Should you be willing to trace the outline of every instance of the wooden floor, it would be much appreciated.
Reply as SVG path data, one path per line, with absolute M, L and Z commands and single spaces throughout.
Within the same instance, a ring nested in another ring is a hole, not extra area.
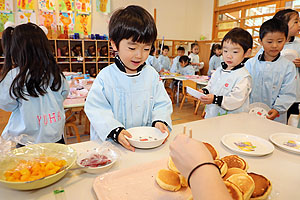
M 194 107 L 192 102 L 185 102 L 181 111 L 178 106 L 175 104 L 173 104 L 173 108 L 172 121 L 173 125 L 184 123 L 188 122 L 202 119 L 201 115 L 204 108 L 204 105 L 202 104 L 199 109 L 197 115 L 194 115 Z M 11 114 L 0 109 L 0 136 L 8 121 L 10 115 Z M 79 130 L 80 136 L 81 141 L 85 141 L 89 140 L 89 136 L 88 134 L 84 134 L 84 126 L 85 122 L 84 119 L 82 125 L 78 125 L 78 120 L 77 121 L 76 123 Z M 68 143 L 76 143 L 77 141 L 75 136 L 68 136 L 68 140 L 67 138 Z M 77 118 L 78 119 L 78 116 L 76 116 Z

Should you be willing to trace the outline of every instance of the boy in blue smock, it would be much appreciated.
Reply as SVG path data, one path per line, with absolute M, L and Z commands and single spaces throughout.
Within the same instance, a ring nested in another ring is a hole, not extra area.
M 172 103 L 158 74 L 153 67 L 145 64 L 145 62 L 149 54 L 151 47 L 157 36 L 157 29 L 153 17 L 144 9 L 138 6 L 130 6 L 116 11 L 112 16 L 109 23 L 109 35 L 113 49 L 118 52 L 114 63 L 105 68 L 99 73 L 92 86 L 87 98 L 85 105 L 85 111 L 91 123 L 91 140 L 102 140 L 111 139 L 120 144 L 127 149 L 134 151 L 135 149 L 130 145 L 125 136 L 131 137 L 131 134 L 125 130 L 132 127 L 145 126 L 152 126 L 157 128 L 162 132 L 169 132 L 172 126 L 171 121 Z
M 158 61 L 160 65 L 161 71 L 170 71 L 171 63 L 169 57 L 167 55 L 169 51 L 169 47 L 166 45 L 164 45 L 162 49 L 162 53 L 160 56 L 159 54 Z
M 258 55 L 248 60 L 245 65 L 252 77 L 253 81 L 253 89 L 250 95 L 250 103 L 259 102 L 264 103 L 270 107 L 267 118 L 273 120 L 286 124 L 287 118 L 287 111 L 291 105 L 296 101 L 296 74 L 295 65 L 290 61 L 280 55 L 280 52 L 284 47 L 288 34 L 288 25 L 281 20 L 274 18 L 263 23 L 259 31 L 260 43 L 262 44 L 264 51 Z
M 184 55 L 185 51 L 184 47 L 181 47 L 181 46 L 177 48 L 177 56 L 173 59 L 173 63 L 170 71 L 172 73 L 180 73 L 181 67 L 181 66 L 179 61 L 180 57 Z
M 244 66 L 245 58 L 250 55 L 253 43 L 252 36 L 246 31 L 240 28 L 234 28 L 225 35 L 222 41 L 223 56 L 224 62 L 222 62 L 222 66 L 216 69 L 206 87 L 201 90 L 207 96 L 203 96 L 199 99 L 204 103 L 207 104 L 205 111 L 206 113 L 205 118 L 210 118 L 231 113 L 248 112 L 249 106 L 249 96 L 251 89 L 251 76 Z

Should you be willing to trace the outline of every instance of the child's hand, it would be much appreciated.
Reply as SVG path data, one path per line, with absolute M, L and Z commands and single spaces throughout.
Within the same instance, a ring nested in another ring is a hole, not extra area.
M 124 130 L 122 130 L 118 137 L 118 142 L 124 147 L 129 150 L 130 150 L 134 152 L 135 150 L 135 148 L 130 145 L 130 144 L 124 136 L 126 135 L 126 136 L 130 138 L 132 137 L 130 133 L 128 131 Z
M 168 135 L 164 142 L 162 143 L 165 143 L 168 138 L 170 134 L 170 132 L 168 128 L 164 123 L 160 122 L 156 122 L 155 125 L 155 127 L 161 131 L 162 133 L 167 132 L 168 134 Z
M 273 120 L 277 117 L 279 116 L 279 112 L 275 109 L 271 109 L 268 113 L 267 119 Z
M 295 58 L 297 59 L 293 60 L 293 63 L 297 66 L 295 67 L 300 67 L 300 58 Z
M 202 102 L 202 103 L 207 104 L 211 104 L 212 103 L 214 98 L 214 94 L 208 94 L 205 96 L 201 96 L 200 99 Z
M 202 89 L 198 89 L 199 92 L 204 93 Z

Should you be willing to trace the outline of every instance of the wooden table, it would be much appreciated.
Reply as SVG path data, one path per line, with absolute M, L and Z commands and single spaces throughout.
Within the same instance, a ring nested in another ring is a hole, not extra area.
M 193 128 L 193 138 L 211 143 L 218 150 L 221 157 L 235 153 L 225 147 L 221 142 L 221 136 L 231 133 L 242 133 L 249 134 L 261 137 L 267 140 L 271 134 L 281 132 L 300 134 L 300 130 L 294 127 L 292 127 L 244 113 L 234 114 L 177 125 L 175 125 L 168 141 L 163 145 L 157 148 L 148 150 L 136 149 L 136 152 L 129 152 L 119 145 L 115 145 L 121 150 L 121 159 L 112 167 L 110 171 L 128 168 L 140 164 L 159 160 L 168 157 L 169 149 L 169 145 L 176 135 L 181 133 L 185 124 L 188 128 Z M 268 156 L 258 157 L 241 156 L 249 163 L 249 171 L 262 174 L 271 180 L 273 187 L 271 195 L 273 200 L 300 199 L 299 187 L 300 185 L 300 155 L 287 152 L 276 147 L 274 152 Z M 61 186 L 65 191 L 66 200 L 97 199 L 92 188 L 93 182 L 97 175 L 82 173 L 78 170 L 67 174 L 63 179 L 52 185 L 39 190 L 29 191 L 17 191 L 1 187 L 0 188 L 1 199 L 9 200 L 12 199 L 36 199 L 55 200 L 53 189 Z M 99 144 L 93 141 L 89 141 L 70 145 L 79 152 L 99 146 Z

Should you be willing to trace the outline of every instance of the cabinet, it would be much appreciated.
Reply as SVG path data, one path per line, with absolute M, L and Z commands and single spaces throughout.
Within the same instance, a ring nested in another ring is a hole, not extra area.
M 100 70 L 114 62 L 114 53 L 112 49 L 108 40 L 102 40 L 80 39 L 50 39 L 49 42 L 52 47 L 55 58 L 62 71 L 73 72 L 78 72 L 87 73 L 95 77 Z

